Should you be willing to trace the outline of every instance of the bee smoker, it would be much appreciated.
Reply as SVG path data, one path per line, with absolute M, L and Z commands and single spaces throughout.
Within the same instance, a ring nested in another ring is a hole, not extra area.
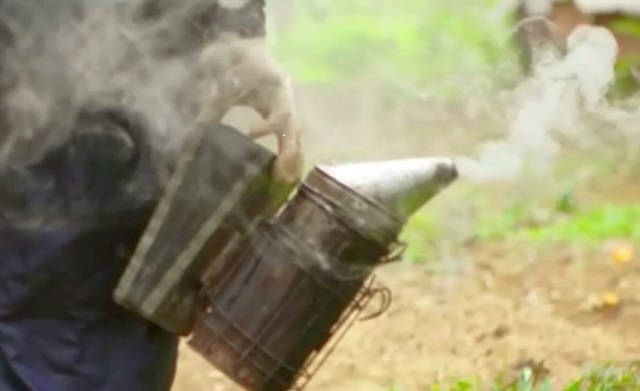
M 263 219 L 267 219 L 285 202 L 293 187 L 282 186 L 270 180 L 270 171 L 276 156 L 272 152 L 256 143 L 235 129 L 221 125 L 214 128 L 198 128 L 186 141 L 177 161 L 175 170 L 131 259 L 115 290 L 114 299 L 120 304 L 171 332 L 184 335 L 191 332 L 196 314 L 207 306 L 199 300 L 200 276 L 207 265 L 222 252 L 230 238 L 249 229 Z
M 397 238 L 408 217 L 420 206 L 457 177 L 452 161 L 441 159 L 417 159 L 392 162 L 359 164 L 330 167 L 316 167 L 307 177 L 294 196 L 277 216 L 238 240 L 227 256 L 217 259 L 203 278 L 203 291 L 209 302 L 209 308 L 198 317 L 189 345 L 225 374 L 247 390 L 266 391 L 300 390 L 306 385 L 342 333 L 376 294 L 381 294 L 383 301 L 388 301 L 388 291 L 373 286 L 372 273 L 375 267 L 395 259 L 393 251 L 399 248 Z
M 114 293 L 116 301 L 169 331 L 189 336 L 189 346 L 239 385 L 250 391 L 302 390 L 349 326 L 375 296 L 383 299 L 383 310 L 389 299 L 389 291 L 375 283 L 372 273 L 377 266 L 397 259 L 402 249 L 397 238 L 409 216 L 457 178 L 457 171 L 451 159 L 418 159 L 315 167 L 296 190 L 278 185 L 269 179 L 275 155 L 234 129 L 223 126 L 215 129 L 199 130 L 188 140 L 172 177 Z

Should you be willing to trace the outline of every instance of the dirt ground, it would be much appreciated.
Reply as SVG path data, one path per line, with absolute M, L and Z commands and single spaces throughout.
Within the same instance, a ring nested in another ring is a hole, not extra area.
M 485 245 L 461 252 L 455 266 L 436 271 L 425 266 L 400 264 L 388 266 L 378 273 L 379 279 L 393 291 L 392 307 L 379 318 L 356 323 L 307 388 L 314 391 L 345 390 L 388 391 L 393 384 L 407 391 L 426 390 L 428 385 L 449 380 L 457 376 L 479 376 L 485 379 L 490 378 L 503 369 L 526 359 L 542 360 L 555 378 L 556 384 L 564 384 L 589 364 L 607 360 L 624 361 L 640 359 L 640 308 L 636 304 L 640 298 L 640 283 L 635 277 L 640 269 L 632 263 L 624 267 L 614 266 L 606 252 L 606 246 L 600 251 L 582 252 L 578 248 L 545 249 L 544 254 L 525 252 L 517 254 L 501 245 Z M 187 348 L 183 347 L 175 391 L 232 391 L 239 390 Z M 608 289 L 615 289 L 622 297 L 622 306 L 615 310 L 595 310 L 588 308 L 591 296 L 603 294 Z

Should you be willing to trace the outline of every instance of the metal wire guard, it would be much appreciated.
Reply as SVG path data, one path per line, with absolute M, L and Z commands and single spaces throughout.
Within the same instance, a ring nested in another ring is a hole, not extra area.
M 366 307 L 378 296 L 381 306 L 361 320 L 371 319 L 382 314 L 391 304 L 391 292 L 370 275 L 358 280 L 339 280 L 325 273 L 311 262 L 294 262 L 301 257 L 309 258 L 304 244 L 282 238 L 290 236 L 280 227 L 271 224 L 262 228 L 257 238 L 252 238 L 252 244 L 244 247 L 241 253 L 225 272 L 214 288 L 207 292 L 211 306 L 198 322 L 189 345 L 236 382 L 249 390 L 264 391 L 302 390 L 333 351 L 338 343 Z

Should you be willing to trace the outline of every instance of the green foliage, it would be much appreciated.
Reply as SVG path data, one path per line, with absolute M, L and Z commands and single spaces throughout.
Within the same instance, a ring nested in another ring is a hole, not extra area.
M 539 242 L 551 242 L 562 243 L 566 242 L 579 243 L 587 246 L 594 245 L 609 239 L 627 239 L 640 242 L 640 205 L 601 204 L 579 210 L 570 193 L 563 193 L 555 204 L 545 207 L 524 202 L 516 203 L 500 213 L 494 210 L 490 210 L 480 218 L 475 231 L 475 239 L 482 241 L 520 239 L 533 244 Z M 413 263 L 426 261 L 434 255 L 438 242 L 442 239 L 439 235 L 438 222 L 430 209 L 421 210 L 410 220 L 400 238 L 408 244 L 403 260 Z
M 636 55 L 619 59 L 616 65 L 616 82 L 614 86 L 612 97 L 622 99 L 631 95 L 637 91 L 637 82 L 631 74 L 631 66 L 640 64 L 640 52 Z M 611 24 L 610 28 L 614 33 L 634 37 L 640 37 L 640 20 L 626 17 L 620 17 Z
M 520 372 L 518 379 L 506 385 L 500 380 L 496 380 L 494 384 L 488 387 L 469 380 L 460 380 L 449 386 L 430 386 L 429 391 L 482 391 L 486 390 L 499 391 L 550 391 L 554 390 L 567 391 L 640 391 L 640 365 L 633 363 L 628 365 L 609 365 L 591 370 L 582 376 L 563 388 L 553 388 L 549 376 L 541 379 L 536 377 L 528 367 Z M 389 391 L 402 391 L 396 387 L 392 387 Z
M 375 76 L 377 81 L 388 77 L 399 78 L 409 83 L 418 81 L 426 82 L 461 72 L 488 73 L 511 49 L 508 44 L 508 29 L 506 23 L 489 22 L 487 18 L 496 0 L 484 0 L 461 4 L 455 1 L 447 2 L 439 0 L 373 0 L 365 1 L 343 0 L 309 0 L 296 3 L 296 15 L 292 25 L 285 31 L 280 32 L 276 44 L 281 58 L 301 83 L 328 83 L 339 82 L 349 78 Z
M 615 70 L 616 78 L 610 95 L 614 99 L 620 100 L 631 96 L 637 92 L 638 87 L 637 82 L 632 73 L 632 66 L 637 66 L 640 62 L 640 55 L 637 56 L 619 59 L 615 66 Z
M 590 371 L 584 376 L 573 384 L 574 388 L 570 388 L 564 391 L 584 390 L 589 391 L 635 391 L 640 390 L 640 363 L 633 363 L 623 366 L 613 365 L 609 365 L 602 368 L 597 368 Z
M 432 213 L 426 210 L 421 210 L 413 216 L 402 233 L 400 240 L 408 244 L 403 256 L 404 260 L 412 263 L 421 262 L 428 258 L 432 252 L 438 240 L 438 231 L 437 222 Z
M 632 36 L 640 37 L 640 21 L 630 18 L 620 18 L 612 23 L 610 27 L 613 32 L 622 34 Z
M 521 202 L 508 207 L 504 212 L 500 213 L 491 212 L 482 218 L 477 228 L 477 237 L 481 240 L 489 240 L 502 238 L 518 230 L 520 226 L 530 219 L 532 212 L 531 206 Z
M 510 236 L 524 238 L 532 241 L 551 242 L 575 242 L 585 244 L 595 244 L 608 239 L 621 238 L 633 240 L 640 240 L 640 225 L 636 222 L 640 221 L 640 206 L 633 205 L 602 204 L 582 210 L 576 210 L 572 213 L 563 213 L 557 209 L 538 209 L 529 205 L 521 204 L 510 208 L 502 214 L 490 214 L 482 220 L 478 228 L 478 238 L 482 240 L 503 239 Z M 545 214 L 549 217 L 538 224 L 531 223 L 536 219 L 531 215 L 536 212 Z
M 634 240 L 640 239 L 640 206 L 630 205 L 602 204 L 561 220 L 551 225 L 534 228 L 526 231 L 527 236 L 532 239 L 547 241 L 567 241 L 593 243 L 613 238 L 624 238 Z

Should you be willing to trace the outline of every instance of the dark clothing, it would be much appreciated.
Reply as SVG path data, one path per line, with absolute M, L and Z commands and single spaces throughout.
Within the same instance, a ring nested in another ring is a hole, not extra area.
M 162 330 L 114 303 L 111 296 L 160 193 L 157 166 L 140 127 L 119 113 L 96 111 L 82 114 L 72 137 L 67 143 L 49 152 L 37 163 L 23 168 L 11 167 L 0 170 L 0 391 L 169 391 L 173 379 L 179 338 Z

